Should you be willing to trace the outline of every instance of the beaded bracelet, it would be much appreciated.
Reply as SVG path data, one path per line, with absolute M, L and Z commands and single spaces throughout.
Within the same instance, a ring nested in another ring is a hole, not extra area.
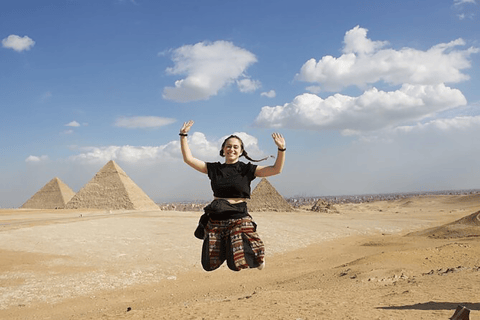
M 188 134 L 184 133 L 179 133 L 180 136 L 188 136 Z

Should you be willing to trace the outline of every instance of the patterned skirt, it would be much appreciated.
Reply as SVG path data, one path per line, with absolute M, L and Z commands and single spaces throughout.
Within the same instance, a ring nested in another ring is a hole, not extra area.
M 263 263 L 265 253 L 264 244 L 256 232 L 256 225 L 250 216 L 244 218 L 223 220 L 210 220 L 205 228 L 205 236 L 202 251 L 202 266 L 207 271 L 212 271 L 220 267 L 226 259 L 228 268 L 234 271 L 239 271 L 246 268 L 255 268 L 259 266 Z

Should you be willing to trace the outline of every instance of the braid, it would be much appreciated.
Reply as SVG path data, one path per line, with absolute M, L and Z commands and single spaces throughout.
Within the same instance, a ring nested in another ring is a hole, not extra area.
M 253 162 L 258 162 L 267 160 L 270 157 L 274 157 L 273 155 L 269 156 L 266 157 L 258 160 L 255 160 L 249 157 L 247 152 L 244 150 L 241 156 L 243 156 L 247 159 Z

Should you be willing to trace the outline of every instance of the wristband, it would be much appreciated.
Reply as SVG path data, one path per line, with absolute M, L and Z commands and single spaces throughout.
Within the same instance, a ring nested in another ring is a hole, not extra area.
M 286 151 L 286 148 L 280 149 L 282 148 L 278 148 L 278 150 L 284 152 L 282 151 Z
M 188 136 L 188 134 L 184 133 L 179 133 L 180 136 Z

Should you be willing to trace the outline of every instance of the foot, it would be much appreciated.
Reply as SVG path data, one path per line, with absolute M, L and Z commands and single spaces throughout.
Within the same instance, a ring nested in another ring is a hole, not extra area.
M 263 261 L 257 268 L 258 270 L 262 270 L 265 266 L 265 261 Z

